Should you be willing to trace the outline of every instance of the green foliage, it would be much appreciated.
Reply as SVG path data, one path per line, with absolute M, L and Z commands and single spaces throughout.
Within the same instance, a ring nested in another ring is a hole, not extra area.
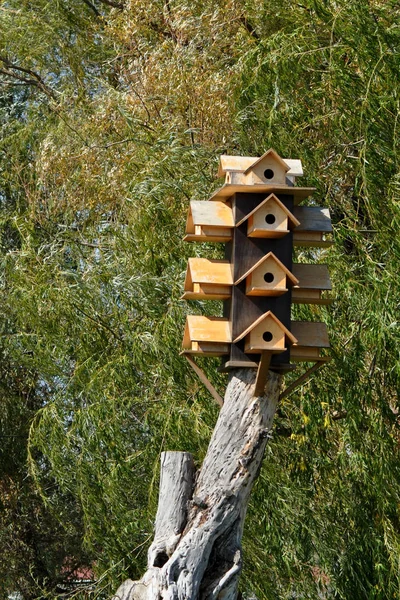
M 0 465 L 0 591 L 3 597 L 19 589 L 26 598 L 58 597 L 66 571 L 91 564 L 99 581 L 92 597 L 109 596 L 124 577 L 141 575 L 156 508 L 159 452 L 168 448 L 192 451 L 200 465 L 218 411 L 179 353 L 186 312 L 218 311 L 220 306 L 187 305 L 179 300 L 188 255 L 218 256 L 221 249 L 181 243 L 189 198 L 206 199 L 218 184 L 214 178 L 219 153 L 257 154 L 272 146 L 284 156 L 302 159 L 306 174 L 300 184 L 316 186 L 315 200 L 330 206 L 335 228 L 335 247 L 319 253 L 302 252 L 298 260 L 319 260 L 329 265 L 337 300 L 331 308 L 296 308 L 295 317 L 326 321 L 330 331 L 333 361 L 280 404 L 274 434 L 248 515 L 243 590 L 260 598 L 400 598 L 399 559 L 399 338 L 400 178 L 398 162 L 399 59 L 399 8 L 395 2 L 306 0 L 302 3 L 217 1 L 127 2 L 123 10 L 99 1 L 10 1 L 0 3 L 1 140 L 0 145 L 1 366 Z M 210 362 L 203 364 L 214 384 L 222 391 L 226 381 Z

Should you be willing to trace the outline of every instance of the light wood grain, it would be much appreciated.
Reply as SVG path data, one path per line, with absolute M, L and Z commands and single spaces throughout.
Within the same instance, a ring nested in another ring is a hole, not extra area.
M 293 210 L 293 214 L 300 223 L 294 230 L 294 233 L 301 232 L 315 232 L 332 233 L 332 227 L 329 209 L 322 207 L 302 207 L 296 206 Z
M 296 321 L 291 323 L 291 329 L 292 333 L 297 339 L 297 345 L 299 346 L 323 348 L 329 348 L 330 346 L 327 328 L 325 323 L 319 322 L 300 322 Z
M 313 290 L 311 289 L 320 290 L 332 290 L 331 282 L 327 265 L 319 264 L 304 264 L 294 263 L 292 270 L 293 274 L 298 280 L 298 287 L 302 289 Z
M 220 158 L 218 173 L 218 177 L 223 177 L 227 171 L 232 171 L 243 172 L 259 158 L 257 157 L 246 157 L 226 155 L 221 155 Z M 304 175 L 301 160 L 284 158 L 283 160 L 289 168 L 287 175 L 297 177 Z
M 207 201 L 190 201 L 190 208 L 194 224 L 203 226 L 205 225 L 223 227 L 233 227 L 234 225 L 232 210 L 228 205 L 222 202 L 216 202 L 210 203 Z
M 257 193 L 266 193 L 285 194 L 293 196 L 295 203 L 299 203 L 306 198 L 312 195 L 316 188 L 310 188 L 282 185 L 274 185 L 260 184 L 256 185 L 228 184 L 224 184 L 223 186 L 214 192 L 210 198 L 211 201 L 226 201 L 237 193 L 246 193 L 250 194 Z

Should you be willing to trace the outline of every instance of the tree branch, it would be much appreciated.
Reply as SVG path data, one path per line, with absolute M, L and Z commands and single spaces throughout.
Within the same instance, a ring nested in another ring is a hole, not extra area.
M 150 549 L 147 571 L 140 581 L 127 580 L 117 591 L 112 600 L 223 600 L 237 600 L 239 578 L 242 566 L 241 543 L 245 516 L 251 490 L 258 475 L 279 397 L 282 377 L 276 373 L 270 372 L 263 396 L 254 396 L 255 372 L 251 369 L 236 369 L 231 372 L 224 402 L 203 463 L 196 479 L 195 489 L 191 493 L 191 477 L 185 477 L 183 469 L 170 468 L 170 473 L 162 473 L 159 510 L 157 514 L 155 542 Z M 191 457 L 186 453 L 165 453 L 165 457 L 173 460 L 170 467 L 179 455 Z M 176 487 L 175 501 L 170 490 L 173 483 Z M 174 521 L 179 514 L 179 527 Z M 186 523 L 181 524 L 181 516 L 185 517 Z M 169 481 L 162 481 L 166 475 Z
M 97 17 L 101 17 L 102 16 L 101 14 L 93 3 L 88 0 L 82 0 L 95 14 Z
M 258 41 L 260 38 L 255 29 L 244 14 L 243 16 L 240 16 L 239 21 L 241 24 L 246 30 L 254 39 Z
M 293 433 L 300 433 L 299 430 L 295 431 L 288 427 L 282 426 L 277 425 L 274 430 L 274 435 L 282 437 L 290 438 Z M 347 418 L 347 410 L 343 409 L 342 411 L 333 411 L 330 417 L 332 421 L 338 421 Z M 304 432 L 304 427 L 301 427 L 301 431 Z
M 7 57 L 0 55 L 0 60 L 6 68 L 0 69 L 0 74 L 14 79 L 26 85 L 31 85 L 38 88 L 49 97 L 56 101 L 56 93 L 47 85 L 39 74 L 31 70 L 12 63 Z M 30 77 L 23 76 L 22 74 L 28 75 Z
M 125 8 L 125 4 L 123 3 L 117 2 L 113 0 L 98 0 L 102 3 L 118 9 L 122 10 Z

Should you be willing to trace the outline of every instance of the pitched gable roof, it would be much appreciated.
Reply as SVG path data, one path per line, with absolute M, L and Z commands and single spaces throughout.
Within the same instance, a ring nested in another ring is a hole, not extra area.
M 232 155 L 220 155 L 218 171 L 217 177 L 223 177 L 228 172 L 244 172 L 246 169 L 257 161 L 260 157 L 252 157 Z M 293 159 L 283 158 L 284 161 L 290 169 L 287 174 L 291 176 L 298 177 L 304 175 L 301 159 Z
M 255 327 L 268 318 L 272 318 L 285 334 L 290 342 L 293 344 L 297 344 L 297 339 L 279 320 L 271 311 L 267 311 L 266 313 L 262 315 L 251 325 L 240 335 L 232 343 L 237 343 L 252 331 Z
M 260 204 L 244 217 L 236 224 L 237 228 L 239 226 L 247 220 L 260 209 L 273 199 L 278 205 L 286 214 L 288 218 L 293 224 L 296 228 L 301 223 L 296 218 L 286 207 L 275 195 L 276 194 L 271 193 L 268 197 L 263 200 Z
M 275 150 L 271 148 L 271 149 L 267 150 L 263 155 L 255 160 L 256 161 L 249 166 L 248 166 L 244 172 L 244 174 L 246 174 L 253 169 L 256 165 L 267 157 L 267 156 L 272 155 L 275 160 L 284 168 L 285 172 L 288 172 L 290 169 L 286 162 L 277 154 Z
M 242 281 L 247 277 L 268 259 L 270 258 L 274 260 L 277 265 L 281 268 L 292 283 L 292 285 L 298 285 L 299 281 L 287 268 L 272 252 L 270 252 L 264 256 L 235 282 L 235 285 L 239 284 Z

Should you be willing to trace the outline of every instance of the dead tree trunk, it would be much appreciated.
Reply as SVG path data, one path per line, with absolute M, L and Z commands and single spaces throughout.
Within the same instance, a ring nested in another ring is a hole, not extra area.
M 197 475 L 197 480 L 193 490 L 193 467 L 190 455 L 176 452 L 163 454 L 162 462 L 160 492 L 155 537 L 148 554 L 148 568 L 142 579 L 135 582 L 128 580 L 121 585 L 114 598 L 128 600 L 236 600 L 238 583 L 242 565 L 241 542 L 245 516 L 251 490 L 259 472 L 269 432 L 271 428 L 279 396 L 281 377 L 275 373 L 270 372 L 264 395 L 259 397 L 254 397 L 255 372 L 251 369 L 237 369 L 231 373 L 224 400 L 203 465 Z

